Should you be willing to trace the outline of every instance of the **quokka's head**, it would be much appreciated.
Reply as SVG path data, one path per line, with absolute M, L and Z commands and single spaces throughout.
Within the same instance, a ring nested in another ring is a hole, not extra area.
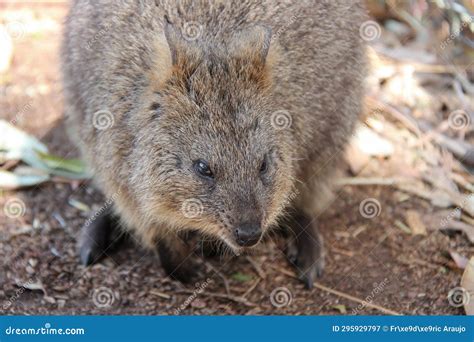
M 218 44 L 212 39 L 187 40 L 173 25 L 167 23 L 162 41 L 158 42 L 156 52 L 156 68 L 152 74 L 140 131 L 134 146 L 132 187 L 136 189 L 142 212 L 151 219 L 177 229 L 195 229 L 210 237 L 223 241 L 235 251 L 256 245 L 268 228 L 274 225 L 287 204 L 294 182 L 291 150 L 291 119 L 288 113 L 272 105 L 270 48 L 271 31 L 263 26 L 253 26 L 230 35 Z

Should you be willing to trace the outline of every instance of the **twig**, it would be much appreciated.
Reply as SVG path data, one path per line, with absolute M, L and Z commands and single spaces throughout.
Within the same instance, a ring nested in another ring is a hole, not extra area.
M 256 287 L 260 282 L 262 280 L 259 278 L 257 278 L 251 286 L 242 296 L 242 298 L 246 298 Z
M 214 298 L 220 298 L 229 300 L 238 303 L 242 304 L 249 307 L 255 307 L 256 305 L 242 297 L 219 293 L 212 293 L 206 292 L 202 291 L 204 292 L 199 292 L 199 295 L 201 295 Z M 179 290 L 176 292 L 180 293 L 191 294 L 195 294 L 196 291 L 186 290 Z
M 260 278 L 264 279 L 266 278 L 266 274 L 261 267 L 252 257 L 248 256 L 246 258 L 247 260 L 253 267 L 259 276 Z
M 207 266 L 221 278 L 224 284 L 224 285 L 227 295 L 230 295 L 230 291 L 228 279 L 226 278 L 224 274 L 223 274 L 213 266 L 212 265 L 212 264 L 206 261 Z
M 464 214 L 461 215 L 461 220 L 470 225 L 474 227 L 474 219 Z
M 457 173 L 452 172 L 450 175 L 451 178 L 457 183 L 465 189 L 471 192 L 474 192 L 474 187 L 470 182 L 465 180 L 463 176 Z
M 400 112 L 394 107 L 375 99 L 375 98 L 368 96 L 367 100 L 370 105 L 380 108 L 402 123 L 420 138 L 424 132 L 429 132 L 429 134 L 437 144 L 447 149 L 463 162 L 474 167 L 474 147 L 470 144 L 464 141 L 454 139 L 450 138 L 439 132 L 434 131 L 428 124 L 419 122 L 411 116 Z
M 151 290 L 149 293 L 155 296 L 156 296 L 166 299 L 170 299 L 171 297 L 171 296 L 165 293 L 155 290 Z
M 438 270 L 441 266 L 445 266 L 443 265 L 435 265 L 424 260 L 416 258 L 410 258 L 409 260 L 404 258 L 398 258 L 397 260 L 402 263 L 409 266 L 413 266 L 415 264 Z
M 333 246 L 331 249 L 333 252 L 337 253 L 350 257 L 354 257 L 354 253 L 352 252 L 340 249 Z
M 327 292 L 349 300 L 356 302 L 365 306 L 379 311 L 384 313 L 388 315 L 402 315 L 399 313 L 391 310 L 356 297 L 342 292 L 328 287 L 318 283 L 314 281 L 313 286 L 317 288 Z M 297 278 L 294 272 L 289 271 L 276 266 L 269 265 L 273 268 L 279 271 L 284 274 L 293 278 Z
M 403 124 L 411 131 L 419 137 L 423 134 L 418 127 L 417 123 L 415 119 L 402 113 L 394 107 L 390 105 L 380 101 L 368 95 L 367 101 L 372 107 L 379 108 L 389 114 L 398 121 L 399 121 Z
M 388 50 L 379 48 L 374 48 L 375 52 L 380 55 L 396 63 L 396 64 L 403 63 L 408 63 L 414 68 L 415 72 L 419 73 L 436 74 L 446 74 L 459 75 L 459 69 L 463 70 L 469 67 L 471 65 L 454 65 L 432 64 L 426 64 L 418 62 L 411 60 L 404 59 L 392 54 L 387 53 Z
M 420 126 L 423 131 L 427 131 L 436 143 L 450 151 L 451 153 L 463 162 L 469 165 L 474 166 L 474 146 L 465 141 L 457 139 L 453 139 L 439 132 L 434 131 L 428 124 L 424 123 L 420 123 Z
M 343 177 L 336 180 L 336 184 L 340 186 L 351 185 L 378 185 L 391 186 L 395 184 L 402 183 L 409 183 L 410 181 L 409 179 L 397 178 L 389 178 L 367 177 Z

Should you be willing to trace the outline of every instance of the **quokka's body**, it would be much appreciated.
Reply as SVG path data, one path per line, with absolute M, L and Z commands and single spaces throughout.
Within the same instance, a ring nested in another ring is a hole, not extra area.
M 95 181 L 106 197 L 114 199 L 114 214 L 119 217 L 123 227 L 137 236 L 149 247 L 157 246 L 167 272 L 184 280 L 193 272 L 192 263 L 185 261 L 190 251 L 182 232 L 196 230 L 206 236 L 222 241 L 236 251 L 254 246 L 268 229 L 283 224 L 293 230 L 297 249 L 295 260 L 301 278 L 309 287 L 323 266 L 322 244 L 316 229 L 315 213 L 327 203 L 331 177 L 361 110 L 365 65 L 364 48 L 358 30 L 365 17 L 360 1 L 217 1 L 127 1 L 87 1 L 75 0 L 67 20 L 62 51 L 66 112 L 71 133 L 94 174 Z M 109 217 L 103 217 L 85 228 L 88 236 L 105 243 L 111 222 Z M 82 243 L 83 262 L 90 263 L 99 252 L 87 236 Z

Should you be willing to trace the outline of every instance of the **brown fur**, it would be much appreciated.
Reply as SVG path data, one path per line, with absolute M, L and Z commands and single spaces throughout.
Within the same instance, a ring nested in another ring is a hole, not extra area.
M 114 208 L 129 231 L 135 232 L 147 246 L 154 247 L 160 239 L 171 239 L 165 234 L 194 228 L 211 237 L 223 239 L 237 251 L 232 235 L 235 226 L 246 220 L 259 220 L 264 231 L 277 225 L 292 209 L 311 218 L 327 202 L 330 177 L 360 113 L 365 67 L 364 49 L 359 36 L 359 27 L 364 17 L 360 2 L 340 0 L 287 2 L 277 0 L 213 1 L 84 1 L 76 0 L 67 19 L 63 52 L 63 67 L 67 115 L 73 135 L 85 159 L 94 171 L 96 182 L 106 196 L 115 198 Z M 198 158 L 207 159 L 216 174 L 212 185 L 195 176 L 191 162 Z M 99 131 L 92 125 L 94 113 L 105 109 L 113 114 L 114 126 Z M 188 199 L 200 199 L 203 213 L 194 218 L 184 217 L 181 207 Z M 291 127 L 276 130 L 271 114 L 282 109 L 291 115 Z M 197 39 L 184 39 L 183 30 L 189 22 L 201 25 L 201 33 Z M 269 155 L 269 169 L 265 177 L 259 176 L 258 170 L 265 154 Z

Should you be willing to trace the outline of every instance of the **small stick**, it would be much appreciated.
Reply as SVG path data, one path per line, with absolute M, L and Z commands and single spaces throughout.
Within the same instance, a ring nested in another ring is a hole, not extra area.
M 166 299 L 170 299 L 171 297 L 171 296 L 165 293 L 155 290 L 151 290 L 149 293 L 155 296 L 156 296 Z
M 368 302 L 364 300 L 337 290 L 332 289 L 314 281 L 313 286 L 327 292 L 338 296 L 358 303 L 389 315 L 402 315 L 399 313 L 391 310 L 375 304 Z M 284 274 L 293 278 L 297 278 L 293 272 L 270 265 L 273 268 L 279 271 Z
M 248 256 L 246 258 L 249 263 L 253 266 L 257 273 L 260 277 L 260 278 L 264 279 L 266 278 L 266 274 L 265 273 L 261 267 L 252 257 Z
M 394 118 L 402 123 L 411 131 L 419 137 L 422 136 L 422 132 L 421 132 L 415 119 L 402 113 L 394 107 L 390 105 L 380 101 L 372 97 L 368 96 L 367 100 L 370 105 L 375 108 L 381 108 L 385 112 L 389 114 Z
M 242 296 L 242 298 L 246 298 L 256 287 L 260 282 L 262 280 L 259 278 L 257 278 L 251 286 Z
M 212 293 L 206 292 L 202 291 L 204 292 L 199 292 L 199 295 L 208 296 L 206 297 L 219 298 L 226 299 L 234 302 L 242 304 L 249 307 L 254 307 L 257 305 L 251 302 L 250 302 L 244 298 L 243 297 L 230 295 L 219 293 Z M 176 292 L 180 293 L 191 294 L 195 294 L 196 292 L 197 291 L 183 290 L 179 290 Z
M 409 183 L 410 181 L 409 179 L 395 178 L 389 178 L 367 177 L 343 177 L 336 180 L 336 184 L 341 186 L 348 185 L 382 185 L 391 186 L 398 183 Z
M 221 278 L 224 284 L 224 285 L 227 295 L 230 295 L 230 292 L 229 283 L 226 277 L 210 263 L 206 261 L 207 266 Z

